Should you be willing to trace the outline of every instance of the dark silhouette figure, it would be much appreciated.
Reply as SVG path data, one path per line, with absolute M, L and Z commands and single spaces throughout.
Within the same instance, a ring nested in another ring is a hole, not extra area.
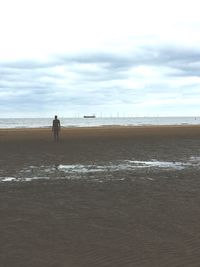
M 55 114 L 55 119 L 53 120 L 52 131 L 54 135 L 54 141 L 58 141 L 59 139 L 60 125 L 60 120 L 58 120 L 56 115 Z

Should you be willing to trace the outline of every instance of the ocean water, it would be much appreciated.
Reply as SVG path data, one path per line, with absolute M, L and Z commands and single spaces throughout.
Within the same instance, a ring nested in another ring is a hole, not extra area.
M 200 117 L 112 117 L 100 118 L 60 118 L 61 126 L 64 127 L 84 127 L 107 126 L 135 126 L 156 125 L 196 125 L 200 124 Z M 51 127 L 53 118 L 0 118 L 0 128 L 46 128 Z

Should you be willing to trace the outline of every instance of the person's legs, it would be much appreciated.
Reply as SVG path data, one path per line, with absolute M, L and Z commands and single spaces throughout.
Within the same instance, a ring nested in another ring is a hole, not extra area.
M 58 141 L 59 139 L 59 134 L 58 130 L 54 130 L 54 141 Z

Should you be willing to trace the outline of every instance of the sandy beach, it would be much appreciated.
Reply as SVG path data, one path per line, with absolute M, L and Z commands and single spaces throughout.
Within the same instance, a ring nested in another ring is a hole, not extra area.
M 0 129 L 0 217 L 0 266 L 5 267 L 131 267 L 176 267 L 192 267 L 199 266 L 200 256 L 200 126 L 188 126 L 164 126 L 69 128 L 62 129 L 59 143 L 53 142 L 51 129 Z

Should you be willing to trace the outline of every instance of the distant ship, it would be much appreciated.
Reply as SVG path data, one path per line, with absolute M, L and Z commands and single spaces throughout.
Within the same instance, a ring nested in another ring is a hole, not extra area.
M 83 119 L 84 118 L 96 118 L 96 116 L 94 115 L 84 115 Z

